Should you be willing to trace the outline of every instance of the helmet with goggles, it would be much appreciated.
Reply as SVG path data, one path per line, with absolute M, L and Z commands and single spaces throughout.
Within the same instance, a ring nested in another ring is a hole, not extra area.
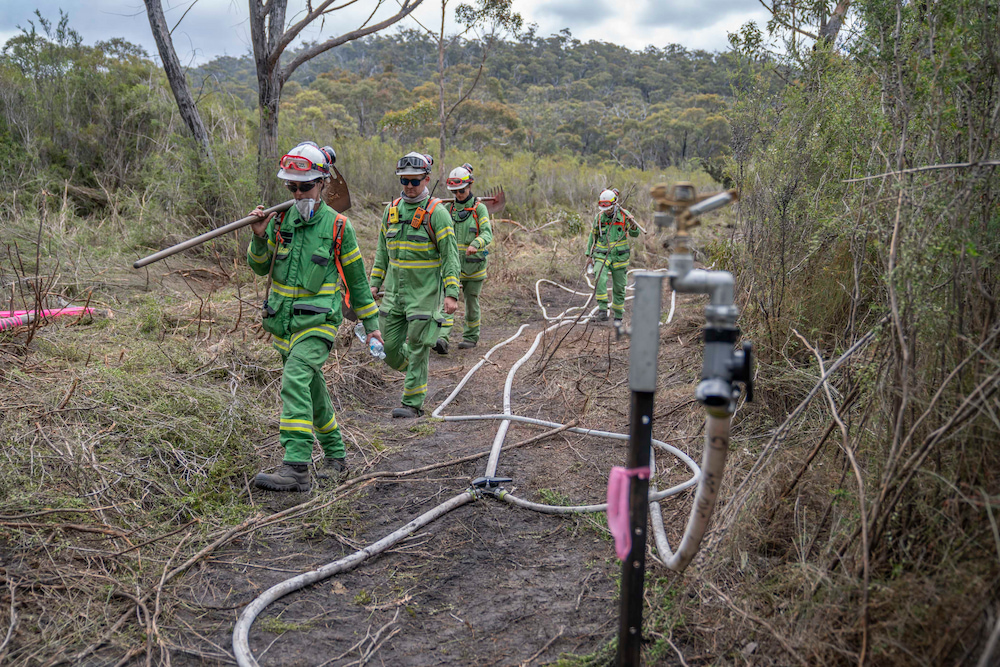
M 446 188 L 452 191 L 458 191 L 470 186 L 474 181 L 472 174 L 473 169 L 470 164 L 466 163 L 459 167 L 453 169 L 450 173 L 446 181 Z
M 611 189 L 606 189 L 600 193 L 598 204 L 599 210 L 607 212 L 614 208 L 618 201 L 617 193 Z
M 279 167 L 278 178 L 290 181 L 304 182 L 328 178 L 336 158 L 334 150 L 330 147 L 320 148 L 315 142 L 307 141 L 296 146 L 279 160 Z
M 398 160 L 395 173 L 399 176 L 425 176 L 430 174 L 433 163 L 433 158 L 429 155 L 422 154 L 415 152 L 410 152 Z

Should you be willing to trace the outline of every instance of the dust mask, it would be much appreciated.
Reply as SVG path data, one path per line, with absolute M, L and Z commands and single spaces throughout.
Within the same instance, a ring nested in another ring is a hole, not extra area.
M 316 200 L 314 199 L 303 199 L 299 200 L 296 200 L 294 205 L 303 220 L 308 220 L 312 217 Z

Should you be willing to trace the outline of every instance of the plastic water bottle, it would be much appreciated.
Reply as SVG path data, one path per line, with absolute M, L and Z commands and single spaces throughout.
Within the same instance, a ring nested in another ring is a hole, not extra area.
M 373 337 L 369 346 L 369 350 L 372 356 L 378 359 L 385 359 L 386 356 L 382 342 Z M 363 321 L 358 321 L 354 330 L 356 336 L 362 343 L 366 343 L 367 335 Z
M 594 274 L 594 265 L 592 264 L 588 264 L 586 272 L 588 276 L 593 276 Z

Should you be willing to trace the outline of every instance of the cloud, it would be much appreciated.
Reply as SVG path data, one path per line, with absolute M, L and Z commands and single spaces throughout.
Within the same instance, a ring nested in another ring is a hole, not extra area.
M 583 25 L 598 25 L 613 16 L 613 6 L 610 0 L 552 0 L 538 5 L 535 11 L 538 15 L 553 17 L 558 20 L 566 22 L 566 26 Z
M 707 28 L 725 20 L 732 15 L 740 15 L 760 9 L 747 0 L 702 0 L 698 3 L 687 0 L 652 0 L 645 3 L 638 13 L 638 20 L 641 25 L 692 29 Z

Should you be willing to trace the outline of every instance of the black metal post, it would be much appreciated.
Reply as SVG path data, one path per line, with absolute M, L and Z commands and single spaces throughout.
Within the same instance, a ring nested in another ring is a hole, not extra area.
M 630 515 L 631 550 L 622 567 L 619 639 L 617 664 L 621 667 L 638 667 L 640 663 L 642 638 L 642 615 L 646 544 L 648 479 L 631 478 L 629 499 Z M 630 445 L 627 463 L 628 468 L 649 467 L 650 457 L 654 393 L 633 391 L 631 401 Z
M 657 362 L 660 332 L 659 327 L 663 274 L 650 272 L 635 273 L 635 298 L 633 304 L 630 344 L 630 362 L 629 381 L 631 392 L 631 414 L 630 439 L 627 467 L 631 469 L 649 467 L 654 399 L 657 382 Z M 648 505 L 648 480 L 632 476 L 629 491 L 631 550 L 622 567 L 619 636 L 617 660 L 619 667 L 636 667 L 640 666 L 642 639 L 642 616 Z

